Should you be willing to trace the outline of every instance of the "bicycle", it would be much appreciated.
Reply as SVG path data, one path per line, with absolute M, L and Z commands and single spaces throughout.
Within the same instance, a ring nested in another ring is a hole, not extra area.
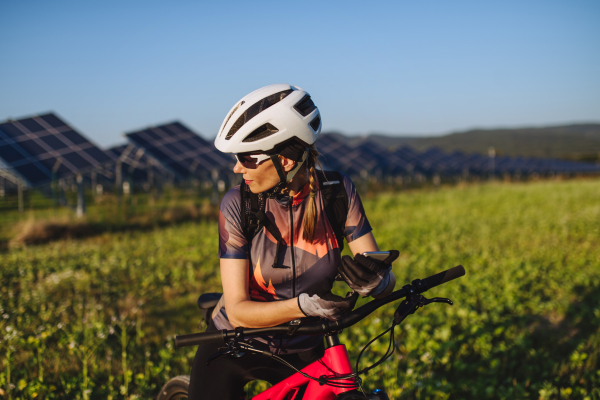
M 223 343 L 226 347 L 221 351 L 211 356 L 208 362 L 222 356 L 240 357 L 249 352 L 271 357 L 295 370 L 294 374 L 252 398 L 252 400 L 297 400 L 301 399 L 344 400 L 390 400 L 384 390 L 376 389 L 371 395 L 362 391 L 362 381 L 359 376 L 381 364 L 393 354 L 395 349 L 394 328 L 418 309 L 432 303 L 443 303 L 454 305 L 450 299 L 437 297 L 428 299 L 420 294 L 434 287 L 465 275 L 465 269 L 460 265 L 421 280 L 417 279 L 386 297 L 373 300 L 352 311 L 335 322 L 323 319 L 318 322 L 308 322 L 296 320 L 275 327 L 247 329 L 239 327 L 234 330 L 213 331 L 183 335 L 175 337 L 176 347 L 195 346 L 208 343 Z M 260 335 L 270 335 L 278 333 L 293 335 L 325 335 L 326 347 L 323 357 L 299 371 L 284 360 L 267 351 L 256 349 L 242 340 Z M 405 297 L 396 310 L 391 327 L 370 341 L 360 352 L 353 371 L 345 345 L 340 343 L 338 334 L 342 329 L 352 326 L 382 306 Z M 386 352 L 379 361 L 361 370 L 358 367 L 361 356 L 368 346 L 390 331 L 390 343 Z M 173 400 L 187 397 L 189 385 L 189 376 L 176 376 L 168 381 L 157 396 L 157 400 Z M 220 294 L 213 293 L 200 296 L 198 303 L 203 313 L 205 320 L 210 317 L 212 310 L 218 301 Z

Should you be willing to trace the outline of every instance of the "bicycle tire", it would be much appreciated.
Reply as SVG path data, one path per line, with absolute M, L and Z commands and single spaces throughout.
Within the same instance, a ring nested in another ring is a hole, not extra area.
M 188 397 L 189 386 L 190 382 L 190 376 L 186 375 L 182 375 L 171 378 L 163 387 L 157 396 L 157 400 L 174 400 L 183 399 Z

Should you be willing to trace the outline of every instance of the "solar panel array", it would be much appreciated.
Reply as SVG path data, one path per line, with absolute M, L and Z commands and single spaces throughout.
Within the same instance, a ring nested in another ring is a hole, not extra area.
M 103 151 L 52 113 L 0 123 L 0 167 L 6 176 L 14 176 L 31 186 L 46 184 L 53 180 L 53 169 L 57 178 L 64 178 L 95 170 L 115 171 L 115 164 L 120 160 L 124 175 L 136 180 L 146 179 L 148 171 L 165 174 L 171 173 L 183 180 L 193 177 L 201 179 L 214 178 L 217 171 L 221 177 L 230 174 L 235 161 L 231 155 L 221 153 L 210 143 L 179 122 L 175 122 L 128 133 L 129 144 L 119 146 Z M 509 174 L 514 175 L 565 173 L 600 173 L 600 165 L 588 164 L 561 160 L 500 157 L 491 158 L 481 154 L 467 154 L 457 151 L 448 153 L 434 147 L 422 152 L 406 146 L 390 151 L 367 139 L 352 146 L 345 137 L 324 133 L 316 144 L 323 156 L 324 168 L 341 171 L 351 176 L 387 178 L 386 177 L 419 175 L 424 177 L 477 175 L 484 176 Z
M 150 155 L 156 159 L 164 166 L 173 172 L 180 178 L 186 179 L 192 176 L 200 178 L 206 178 L 215 170 L 230 170 L 234 164 L 233 157 L 217 151 L 213 144 L 205 140 L 179 122 L 174 122 L 169 124 L 153 127 L 126 134 L 127 138 L 136 145 L 142 148 Z
M 325 169 L 336 170 L 343 172 L 351 176 L 374 176 L 378 177 L 395 176 L 407 176 L 419 174 L 425 177 L 431 177 L 435 175 L 450 177 L 454 176 L 475 175 L 483 176 L 511 174 L 509 175 L 584 173 L 600 173 L 600 165 L 552 159 L 534 159 L 502 157 L 490 157 L 478 154 L 465 154 L 458 151 L 447 153 L 438 148 L 430 148 L 422 153 L 405 145 L 393 151 L 389 151 L 367 139 L 353 146 L 349 144 L 347 139 L 333 134 L 324 134 L 318 140 L 317 147 L 322 155 Z
M 45 115 L 35 116 L 15 121 L 9 120 L 0 124 L 0 156 L 10 168 L 32 186 L 48 183 L 52 178 L 52 172 L 56 167 L 56 177 L 61 178 L 98 168 L 111 161 L 109 156 L 95 145 L 56 116 L 50 113 Z
M 111 158 L 116 166 L 117 161 L 121 161 L 122 174 L 129 177 L 134 181 L 147 181 L 149 171 L 155 174 L 167 175 L 168 173 L 161 164 L 156 161 L 146 153 L 144 149 L 134 145 L 135 144 L 124 144 L 109 148 L 106 152 Z M 115 173 L 115 169 L 113 166 L 110 171 Z
M 365 171 L 370 174 L 379 176 L 388 173 L 389 161 L 382 159 L 382 155 L 386 155 L 386 150 L 373 142 L 366 142 L 359 146 L 352 146 L 347 143 L 347 140 L 340 139 L 335 135 L 328 135 L 326 134 L 321 136 L 317 142 L 317 147 L 321 154 L 324 161 L 323 167 L 327 169 L 340 171 L 352 176 L 359 175 L 364 175 Z

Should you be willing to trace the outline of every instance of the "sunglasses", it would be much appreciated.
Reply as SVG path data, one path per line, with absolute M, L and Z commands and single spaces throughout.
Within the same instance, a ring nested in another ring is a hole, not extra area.
M 245 167 L 254 169 L 262 162 L 266 160 L 270 159 L 270 156 L 265 154 L 235 154 L 236 159 Z

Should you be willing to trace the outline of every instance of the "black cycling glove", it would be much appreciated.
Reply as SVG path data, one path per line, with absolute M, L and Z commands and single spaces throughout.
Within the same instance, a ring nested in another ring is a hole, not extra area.
M 339 273 L 349 286 L 358 293 L 363 296 L 376 295 L 384 291 L 389 283 L 389 276 L 392 262 L 397 259 L 399 255 L 399 251 L 395 250 L 390 250 L 390 255 L 383 261 L 378 260 L 358 254 L 353 259 L 349 256 L 342 256 L 342 265 L 339 269 Z

